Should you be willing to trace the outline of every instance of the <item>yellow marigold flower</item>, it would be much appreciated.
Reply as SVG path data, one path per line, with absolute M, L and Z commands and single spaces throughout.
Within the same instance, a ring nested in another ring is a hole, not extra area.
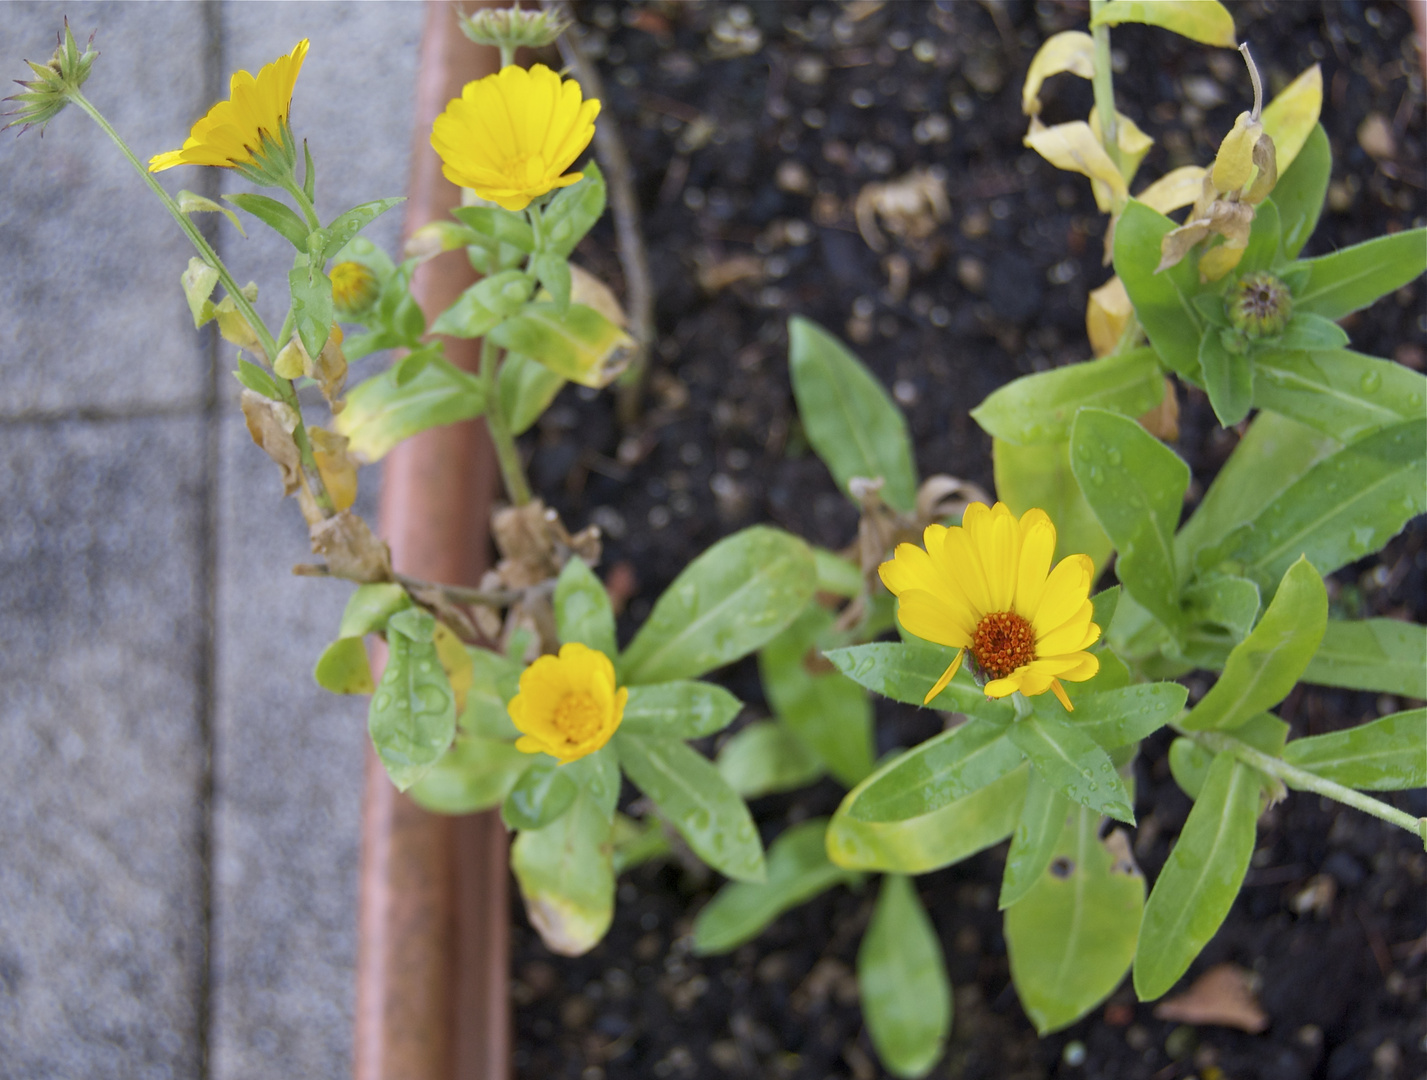
M 578 643 L 563 644 L 557 656 L 541 656 L 521 674 L 518 694 L 508 704 L 509 716 L 522 734 L 515 747 L 526 753 L 546 753 L 566 764 L 596 751 L 606 744 L 620 724 L 628 695 L 627 688 L 616 688 L 614 666 L 605 654 Z
M 527 70 L 510 64 L 496 74 L 466 84 L 460 98 L 452 99 L 433 125 L 431 143 L 442 160 L 445 178 L 508 210 L 519 212 L 538 196 L 581 180 L 583 173 L 563 174 L 590 144 L 601 102 L 583 99 L 578 83 L 566 79 L 540 63 Z
M 1051 569 L 1056 542 L 1055 527 L 1043 510 L 1030 509 L 1018 520 L 1002 502 L 991 508 L 976 502 L 967 507 L 961 527 L 928 526 L 924 534 L 925 550 L 907 542 L 897 546 L 893 559 L 879 566 L 880 579 L 898 599 L 898 621 L 915 636 L 958 650 L 954 660 L 924 700 L 929 704 L 952 679 L 968 648 L 981 671 L 990 678 L 983 688 L 988 697 L 1000 698 L 1018 691 L 1031 696 L 1052 690 L 1067 710 L 1073 709 L 1060 680 L 1085 681 L 1098 672 L 1099 660 L 1085 650 L 1101 636 L 1088 598 L 1094 572 L 1092 559 L 1082 554 L 1067 556 Z
M 192 164 L 236 168 L 253 164 L 256 158 L 266 153 L 265 142 L 278 149 L 291 148 L 292 138 L 287 125 L 294 86 L 309 46 L 309 39 L 302 39 L 291 52 L 264 66 L 255 78 L 243 69 L 231 76 L 229 98 L 214 105 L 207 114 L 193 125 L 190 135 L 180 149 L 156 155 L 149 163 L 149 172 L 158 172 L 180 164 Z
M 361 263 L 347 260 L 335 263 L 331 268 L 329 276 L 332 283 L 334 307 L 339 315 L 348 316 L 359 314 L 367 309 L 378 297 L 380 289 L 376 276 L 370 268 Z

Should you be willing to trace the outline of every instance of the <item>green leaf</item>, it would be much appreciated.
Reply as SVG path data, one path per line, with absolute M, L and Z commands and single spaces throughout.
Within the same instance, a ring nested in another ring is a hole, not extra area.
M 413 801 L 429 811 L 446 814 L 471 814 L 499 806 L 522 775 L 531 766 L 532 756 L 516 749 L 511 742 L 477 736 L 458 736 L 452 747 L 408 792 Z
M 558 763 L 547 759 L 533 761 L 519 777 L 506 796 L 501 806 L 501 816 L 508 829 L 539 829 L 554 822 L 572 806 L 578 794 L 578 784 Z
M 1322 578 L 1305 558 L 1300 558 L 1287 573 L 1255 630 L 1231 651 L 1220 678 L 1183 721 L 1182 727 L 1187 730 L 1232 729 L 1281 701 L 1291 691 L 1320 642 L 1327 622 L 1327 596 Z
M 238 369 L 233 373 L 236 379 L 246 388 L 271 400 L 282 401 L 282 395 L 271 375 L 263 368 L 240 357 L 238 361 Z
M 374 746 L 394 785 L 403 792 L 421 778 L 448 749 L 455 734 L 455 698 L 432 641 L 436 620 L 420 609 L 408 608 L 391 616 L 387 624 L 388 660 L 369 710 L 369 730 Z
M 1189 468 L 1177 455 L 1131 419 L 1101 410 L 1085 409 L 1078 413 L 1071 436 L 1071 460 L 1076 480 L 1099 521 L 1119 551 L 1115 571 L 1129 594 L 1168 628 L 1177 627 L 1181 618 L 1173 541 L 1190 475 Z
M 588 566 L 578 557 L 571 557 L 566 563 L 558 579 L 553 600 L 557 627 L 561 643 L 579 642 L 614 659 L 618 654 L 614 614 L 604 585 Z
M 816 603 L 808 604 L 801 616 L 758 653 L 759 670 L 765 695 L 774 714 L 815 753 L 839 781 L 850 788 L 872 771 L 874 758 L 872 706 L 864 689 L 838 672 L 814 674 L 805 667 L 806 658 L 832 626 L 834 615 Z
M 1233 577 L 1220 577 L 1188 586 L 1182 595 L 1187 619 L 1192 623 L 1209 623 L 1231 632 L 1235 643 L 1243 640 L 1253 628 L 1261 607 L 1261 595 L 1257 584 L 1245 578 Z
M 1377 299 L 1406 285 L 1427 270 L 1427 228 L 1418 228 L 1372 239 L 1324 256 L 1303 261 L 1310 271 L 1308 283 L 1295 297 L 1295 310 L 1319 315 L 1334 321 L 1370 305 Z
M 1385 716 L 1375 721 L 1344 730 L 1289 742 L 1282 755 L 1286 762 L 1329 780 L 1360 790 L 1402 790 L 1427 785 L 1427 709 L 1419 708 Z
M 1253 421 L 1193 514 L 1175 538 L 1176 562 L 1182 578 L 1188 578 L 1199 552 L 1220 543 L 1240 526 L 1250 522 L 1316 463 L 1341 445 L 1292 419 L 1270 413 L 1260 413 Z
M 403 384 L 398 383 L 399 368 L 393 368 L 363 381 L 348 392 L 344 409 L 334 420 L 335 430 L 349 439 L 349 452 L 364 462 L 378 461 L 399 442 L 421 431 L 454 423 L 480 415 L 485 408 L 484 392 L 479 380 L 460 370 L 440 356 L 436 348 L 431 346 L 429 361 L 417 375 Z
M 619 771 L 607 749 L 564 767 L 578 772 L 579 792 L 568 812 L 542 829 L 521 831 L 511 849 L 511 867 L 519 883 L 529 917 L 548 949 L 562 956 L 580 956 L 594 947 L 608 930 L 614 912 L 615 878 L 612 861 L 614 808 L 618 794 Z
M 883 478 L 882 498 L 891 508 L 908 513 L 914 509 L 918 482 L 910 436 L 904 416 L 876 378 L 838 339 L 810 320 L 796 317 L 789 320 L 789 361 L 792 384 L 800 419 L 809 442 L 832 474 L 840 491 L 847 495 L 849 482 L 853 477 Z
M 458 722 L 463 732 L 491 739 L 516 740 L 520 734 L 510 719 L 506 705 L 518 694 L 522 665 L 489 650 L 478 648 L 468 648 L 472 663 L 472 684 L 467 692 L 465 708 Z
M 992 393 L 970 413 L 983 429 L 996 438 L 1015 444 L 1062 442 L 1069 438 L 1071 424 L 1079 407 L 1097 407 L 1136 418 L 1161 403 L 1164 392 L 1164 378 L 1157 357 L 1151 348 L 1140 348 L 1019 378 Z
M 402 586 L 394 583 L 360 585 L 349 599 L 342 616 L 339 628 L 339 636 L 346 638 L 359 638 L 366 634 L 383 630 L 390 616 L 401 610 L 411 606 L 411 600 Z
M 315 166 L 306 139 L 303 140 L 304 172 L 302 188 L 304 193 L 309 202 L 315 202 Z
M 1302 675 L 1302 680 L 1313 684 L 1391 693 L 1417 699 L 1427 699 L 1427 626 L 1390 619 L 1373 619 L 1350 621 L 1329 619 L 1321 644 Z
M 1198 358 L 1205 386 L 1216 416 L 1222 426 L 1230 427 L 1244 420 L 1253 404 L 1254 368 L 1252 353 L 1233 353 L 1223 342 L 1224 333 L 1210 328 L 1200 340 Z
M 1198 361 L 1200 339 L 1206 331 L 1203 322 L 1193 303 L 1193 297 L 1201 291 L 1195 261 L 1189 258 L 1162 272 L 1155 272 L 1161 260 L 1161 243 L 1164 236 L 1178 226 L 1171 219 L 1133 199 L 1128 203 L 1115 228 L 1114 243 L 1114 264 L 1116 272 L 1124 283 L 1138 318 L 1156 352 L 1164 362 L 1193 384 L 1203 384 Z
M 524 215 L 499 208 L 487 207 L 458 207 L 451 211 L 453 216 L 485 238 L 490 246 L 509 245 L 528 255 L 535 250 L 534 234 Z
M 602 387 L 614 379 L 628 365 L 633 349 L 632 339 L 617 325 L 591 307 L 574 302 L 562 313 L 554 303 L 531 303 L 521 313 L 500 323 L 489 332 L 489 340 L 507 350 L 529 355 L 562 377 L 585 386 Z
M 1324 204 L 1331 175 L 1331 149 L 1328 138 L 1321 124 L 1316 124 L 1293 162 L 1280 176 L 1273 190 L 1272 198 L 1278 208 L 1281 224 L 1281 251 L 1285 259 L 1295 259 L 1315 229 Z
M 292 305 L 291 314 L 303 347 L 311 357 L 318 357 L 328 340 L 333 320 L 332 283 L 320 267 L 305 265 L 305 257 L 299 257 L 298 262 L 288 274 Z
M 728 952 L 755 938 L 781 914 L 796 907 L 838 884 L 858 884 L 864 876 L 835 866 L 827 860 L 824 841 L 827 819 L 817 818 L 795 825 L 783 832 L 768 849 L 766 881 L 760 883 L 734 882 L 727 883 L 698 914 L 693 927 L 693 951 L 698 955 L 715 955 Z
M 1154 682 L 1078 694 L 1074 697 L 1075 711 L 1067 716 L 1059 704 L 1043 694 L 1032 704 L 1038 714 L 1080 731 L 1107 751 L 1138 742 L 1172 721 L 1183 708 L 1187 698 L 1187 689 L 1179 684 L 1168 682 Z M 1087 690 L 1093 691 L 1102 677 L 1098 676 L 1085 685 Z
M 952 1020 L 951 988 L 940 941 L 910 879 L 899 874 L 884 877 L 876 906 L 858 952 L 857 977 L 864 1019 L 881 1062 L 895 1077 L 914 1078 L 925 1076 L 943 1055 Z
M 365 647 L 361 637 L 340 637 L 327 646 L 319 658 L 314 670 L 314 678 L 318 684 L 332 693 L 343 694 L 371 694 L 375 689 Z
M 451 305 L 440 314 L 430 328 L 430 332 L 466 339 L 483 337 L 503 320 L 503 316 L 485 306 L 475 291 L 473 286 L 465 290 Z
M 679 738 L 697 738 L 716 733 L 724 729 L 741 711 L 742 703 L 732 694 L 721 687 L 699 681 L 673 681 L 649 685 L 631 686 L 621 722 L 621 729 L 643 735 Z
M 290 242 L 298 252 L 305 252 L 309 229 L 301 217 L 286 205 L 270 197 L 255 193 L 223 194 L 223 199 L 232 203 L 242 210 L 256 217 Z
M 328 237 L 321 254 L 322 260 L 330 259 L 357 235 L 361 230 L 386 211 L 405 201 L 405 197 L 394 197 L 363 203 L 341 214 L 328 225 L 326 231 Z
M 632 782 L 657 805 L 660 811 L 680 833 L 696 855 L 714 869 L 736 880 L 762 882 L 766 872 L 762 845 L 747 806 L 711 763 L 679 739 L 620 730 L 615 737 L 620 762 Z
M 533 259 L 533 269 L 541 284 L 548 292 L 558 313 L 563 315 L 569 308 L 572 287 L 570 265 L 563 256 L 552 254 L 537 254 Z
M 1257 271 L 1267 271 L 1274 267 L 1278 259 L 1281 241 L 1280 217 L 1274 199 L 1268 198 L 1255 208 L 1248 244 L 1236 269 L 1240 276 Z
M 1191 800 L 1197 800 L 1207 778 L 1210 769 L 1215 759 L 1214 755 L 1190 738 L 1178 737 L 1171 744 L 1169 758 L 1171 772 L 1176 782 Z
M 1256 354 L 1254 396 L 1256 406 L 1285 415 L 1344 442 L 1352 441 L 1376 429 L 1409 419 L 1422 423 L 1427 416 L 1427 378 L 1401 365 L 1344 349 L 1308 353 L 1282 350 L 1265 350 Z
M 864 580 L 859 567 L 853 562 L 825 548 L 813 545 L 812 549 L 816 565 L 817 591 L 845 598 L 853 598 L 862 591 Z
M 692 561 L 665 591 L 619 661 L 624 684 L 651 683 L 694 677 L 741 657 L 763 646 L 799 615 L 811 597 L 816 584 L 815 565 L 808 545 L 784 531 L 757 525 L 723 539 Z
M 1074 805 L 1036 770 L 1031 770 L 1020 818 L 1012 837 L 1005 867 L 998 905 L 1001 910 L 1005 910 L 1023 898 L 1039 880 L 1047 869 Z
M 849 793 L 839 811 L 864 822 L 882 822 L 903 820 L 927 815 L 987 785 L 1019 767 L 1023 752 L 1005 737 L 1006 730 L 984 721 L 970 721 L 921 743 L 881 767 Z
M 1072 472 L 1068 441 L 1050 445 L 1020 446 L 993 438 L 993 463 L 997 495 L 1015 514 L 1020 515 L 1033 507 L 1044 509 L 1057 528 L 1057 543 L 1055 557 L 1057 561 L 1070 554 L 1085 553 L 1094 561 L 1097 577 L 1113 553 L 1113 546 L 1093 513 Z
M 219 212 L 228 218 L 242 236 L 246 237 L 246 233 L 237 215 L 231 210 L 218 204 L 212 200 L 187 190 L 181 190 L 174 196 L 180 212 L 187 215 L 197 212 Z
M 1346 347 L 1350 340 L 1348 334 L 1336 323 L 1314 314 L 1300 312 L 1293 315 L 1284 331 L 1278 338 L 1275 345 L 1276 350 L 1292 352 L 1303 351 L 1311 352 L 1336 350 Z
M 823 655 L 846 676 L 863 687 L 900 702 L 919 706 L 953 659 L 954 651 L 928 643 L 869 643 L 826 651 Z M 935 708 L 963 713 L 1003 726 L 1011 721 L 1015 712 L 1008 701 L 988 699 L 963 667 L 932 703 Z
M 784 724 L 771 721 L 758 721 L 747 725 L 731 737 L 719 751 L 716 762 L 719 773 L 738 794 L 746 799 L 805 787 L 824 774 L 825 767 L 821 759 Z
M 1131 854 L 1124 831 L 1115 830 L 1102 842 L 1098 837 L 1101 819 L 1089 809 L 1074 808 L 1057 840 L 1050 865 L 1022 900 L 1005 910 L 1004 928 L 1013 979 L 1024 1009 L 1042 1036 L 1073 1023 L 1098 1005 L 1118 986 L 1133 957 L 1145 901 L 1145 881 Z
M 1236 47 L 1233 15 L 1219 0 L 1109 0 L 1092 17 L 1090 26 L 1115 26 L 1127 23 L 1139 23 L 1160 27 L 1203 44 L 1228 48 Z
M 1254 848 L 1260 786 L 1257 773 L 1225 753 L 1216 757 L 1183 830 L 1153 888 L 1145 908 L 1134 964 L 1134 989 L 1142 1002 L 1157 999 L 1172 987 L 1220 926 L 1241 886 Z
M 521 353 L 508 353 L 499 368 L 498 387 L 501 406 L 514 435 L 521 435 L 532 426 L 549 406 L 566 382 L 564 378 L 532 358 Z
M 1030 761 L 1035 771 L 1071 801 L 1133 825 L 1134 819 L 1130 796 L 1108 755 L 1088 734 L 1070 723 L 1041 714 L 1033 714 L 1016 721 L 1009 729 L 1009 739 Z
M 567 257 L 604 212 L 606 203 L 606 185 L 602 172 L 593 160 L 582 167 L 583 179 L 571 186 L 560 189 L 542 213 L 541 238 L 541 250 L 551 252 L 563 259 Z
M 1256 580 L 1265 591 L 1271 589 L 1294 561 L 1305 555 L 1322 575 L 1380 549 L 1408 520 L 1427 509 L 1427 442 L 1421 422 L 1407 421 L 1380 430 L 1344 447 L 1316 464 L 1257 515 L 1252 526 L 1227 541 L 1221 554 L 1229 558 L 1235 572 Z
M 181 285 L 194 322 L 195 329 L 200 328 L 214 317 L 214 306 L 209 299 L 220 278 L 219 271 L 200 258 L 194 257 L 189 260 L 188 266 L 181 276 Z
M 956 863 L 1009 837 L 1017 824 L 1025 795 L 1030 767 L 1024 764 L 928 814 L 897 821 L 863 822 L 845 811 L 858 792 L 849 793 L 829 824 L 827 839 L 828 856 L 841 867 L 920 875 Z
M 1101 629 L 1102 639 L 1107 635 L 1113 623 L 1114 615 L 1117 609 L 1122 587 L 1116 585 L 1102 590 L 1091 597 L 1094 612 L 1093 620 Z

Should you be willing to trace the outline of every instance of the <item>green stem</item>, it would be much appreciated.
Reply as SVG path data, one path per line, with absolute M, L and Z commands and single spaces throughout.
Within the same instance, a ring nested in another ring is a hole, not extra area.
M 307 198 L 305 193 L 297 183 L 294 177 L 290 172 L 284 180 L 282 186 L 293 198 L 302 212 L 310 230 L 315 230 L 321 228 L 320 220 L 311 201 Z
M 487 424 L 497 455 L 507 493 L 514 505 L 522 507 L 531 501 L 532 495 L 521 466 L 518 451 L 500 400 L 497 378 L 499 348 L 487 337 L 482 342 L 480 365 L 480 377 L 485 393 L 485 413 Z
M 73 101 L 109 136 L 165 207 L 203 259 L 218 272 L 220 281 L 237 309 L 252 329 L 270 364 L 278 352 L 274 338 L 223 262 L 195 225 L 181 210 L 101 113 L 76 89 L 71 95 Z M 335 510 L 322 481 L 301 415 L 296 392 L 289 380 L 274 376 L 274 380 L 286 404 L 294 410 L 298 421 L 293 435 L 309 487 L 316 503 L 325 516 L 331 516 Z
M 1118 124 L 1114 101 L 1113 75 L 1109 27 L 1105 25 L 1093 26 L 1091 31 L 1095 49 L 1094 72 L 1092 82 L 1097 115 L 1099 120 L 1104 148 L 1117 168 L 1123 173 L 1122 161 L 1118 140 Z M 1091 0 L 1090 7 L 1092 21 L 1107 0 Z
M 499 46 L 501 57 L 501 67 L 502 69 L 515 63 L 516 47 L 513 45 L 503 43 Z
M 1014 691 L 1011 696 L 1011 702 L 1015 710 L 1015 720 L 1020 721 L 1031 715 L 1032 710 L 1032 706 L 1028 698 L 1020 691 Z
M 1427 845 L 1427 818 L 1416 818 L 1377 799 L 1289 764 L 1280 758 L 1266 754 L 1228 734 L 1210 731 L 1187 731 L 1175 729 L 1215 753 L 1229 753 L 1238 760 L 1268 775 L 1276 778 L 1295 790 L 1309 791 L 1362 811 L 1416 835 Z

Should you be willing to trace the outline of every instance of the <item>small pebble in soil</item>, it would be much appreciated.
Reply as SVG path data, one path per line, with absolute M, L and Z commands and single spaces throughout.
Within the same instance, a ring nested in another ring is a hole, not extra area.
M 1087 1057 L 1087 1049 L 1084 1043 L 1078 1040 L 1073 1040 L 1065 1045 L 1062 1055 L 1062 1059 L 1067 1066 L 1074 1067 L 1082 1066 L 1085 1062 Z

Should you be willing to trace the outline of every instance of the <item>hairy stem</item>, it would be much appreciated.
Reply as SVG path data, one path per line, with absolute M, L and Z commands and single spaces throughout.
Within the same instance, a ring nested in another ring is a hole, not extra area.
M 497 378 L 499 348 L 487 338 L 482 341 L 480 368 L 480 378 L 485 391 L 485 415 L 489 432 L 495 447 L 507 494 L 515 506 L 523 506 L 531 501 L 532 495 L 524 474 L 511 430 L 500 401 Z
M 71 92 L 72 100 L 109 136 L 165 207 L 203 259 L 216 270 L 228 296 L 256 335 L 269 363 L 276 357 L 277 346 L 272 335 L 223 262 L 192 221 L 186 216 L 95 106 L 79 90 Z M 298 425 L 293 433 L 308 486 L 318 507 L 326 517 L 336 512 L 320 475 L 291 381 L 273 375 L 285 403 L 292 408 L 298 417 Z
M 1279 758 L 1266 754 L 1227 733 L 1208 731 L 1185 731 L 1177 729 L 1207 749 L 1217 753 L 1228 753 L 1240 761 L 1270 776 L 1277 778 L 1290 788 L 1312 792 L 1362 811 L 1416 835 L 1427 845 L 1427 818 L 1417 818 L 1370 796 L 1291 765 Z
M 1099 120 L 1104 148 L 1116 167 L 1123 172 L 1122 160 L 1118 140 L 1118 125 L 1114 99 L 1113 71 L 1110 43 L 1110 27 L 1103 25 L 1093 27 L 1091 31 L 1095 49 L 1094 73 L 1092 82 L 1097 115 Z M 1090 7 L 1092 21 L 1107 0 L 1091 0 Z
M 309 230 L 315 230 L 321 228 L 321 223 L 313 205 L 292 174 L 289 173 L 282 186 L 294 199 L 303 214 Z

